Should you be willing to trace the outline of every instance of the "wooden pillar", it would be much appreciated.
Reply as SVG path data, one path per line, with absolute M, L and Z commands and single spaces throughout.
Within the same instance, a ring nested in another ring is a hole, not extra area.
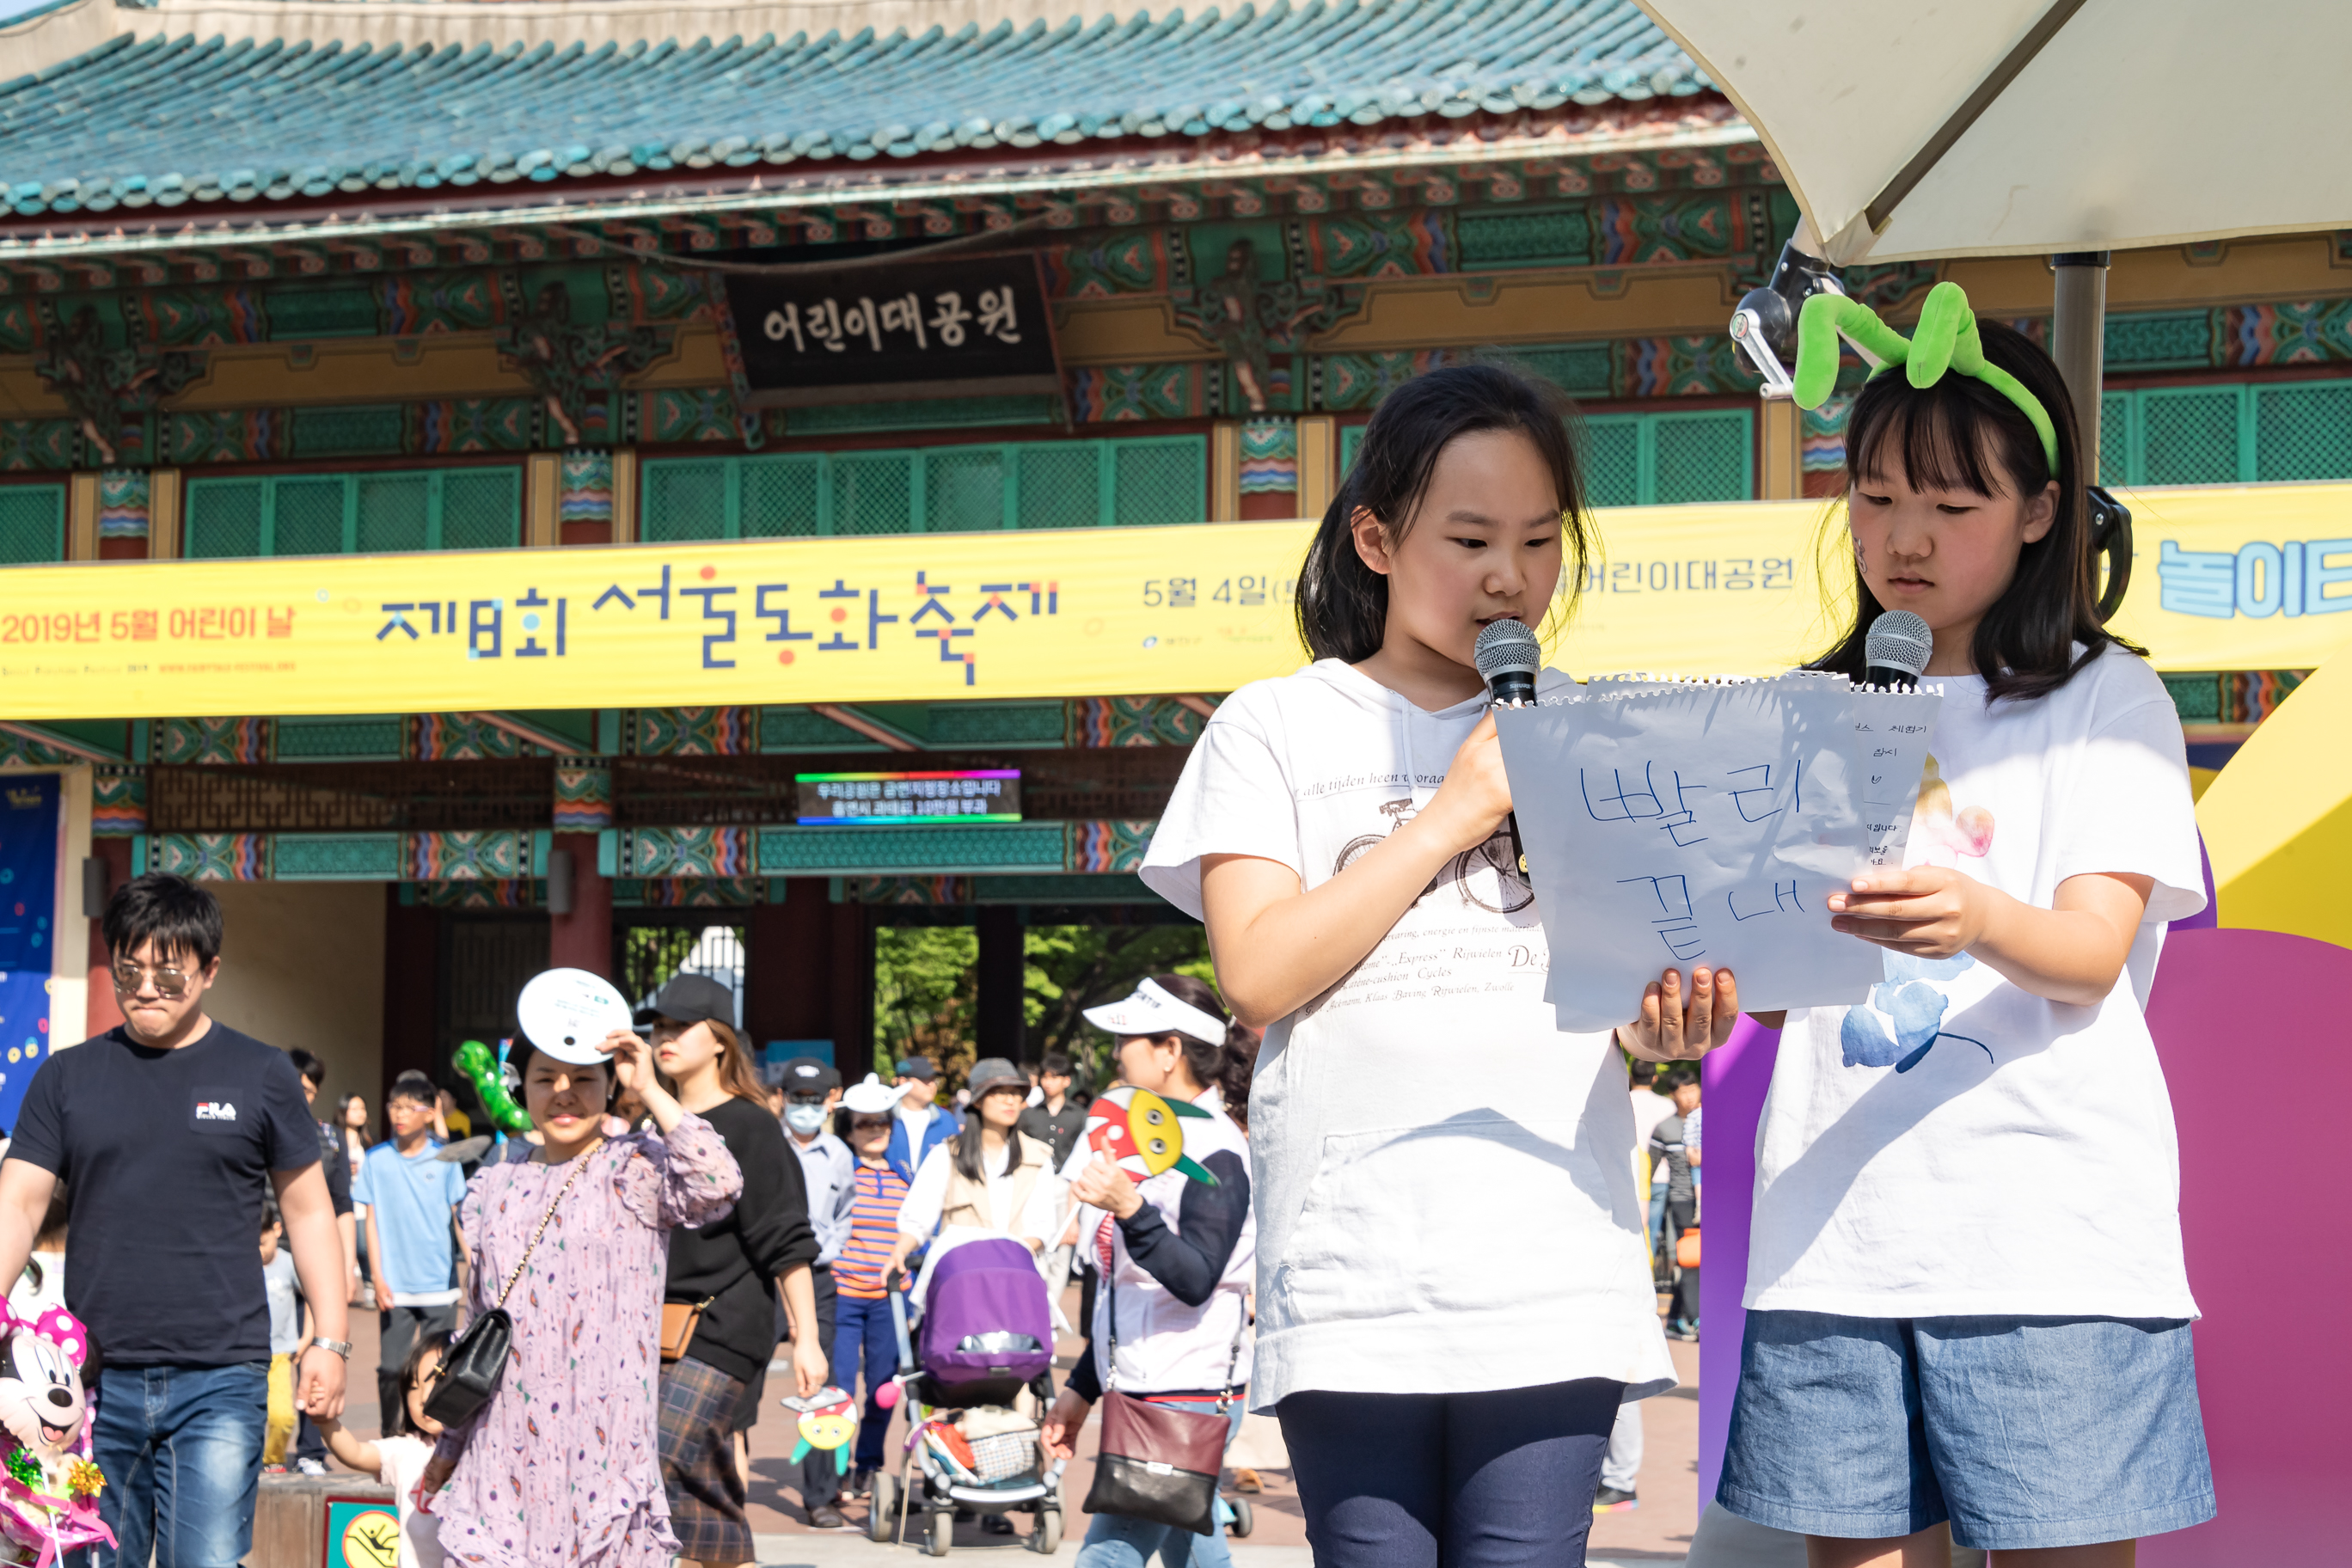
M 1758 425 L 1759 442 L 1757 494 L 1759 500 L 1794 500 L 1802 498 L 1802 414 L 1790 398 L 1761 399 Z
M 868 1071 L 880 1070 L 887 1082 L 889 1065 L 876 1062 L 874 1041 L 875 927 L 867 908 L 861 903 L 828 903 L 831 930 L 833 1037 L 835 1043 L 835 1061 L 846 1082 L 856 1082 Z
M 637 452 L 631 448 L 616 448 L 613 453 L 611 542 L 617 544 L 634 542 L 639 539 L 638 512 L 639 468 Z
M 977 1055 L 982 1058 L 1000 1057 L 1020 1066 L 1025 1052 L 1024 1002 L 1025 984 L 1025 935 L 1015 905 L 981 905 L 977 910 L 977 1000 L 975 1024 Z
M 1319 520 L 1328 509 L 1338 482 L 1337 462 L 1338 447 L 1336 419 L 1328 416 L 1301 416 L 1297 426 L 1298 475 L 1296 506 L 1299 517 Z
M 551 838 L 551 853 L 569 853 L 572 865 L 572 906 L 569 913 L 551 913 L 550 964 L 553 967 L 573 967 L 614 979 L 612 882 L 598 870 L 598 834 L 593 833 L 557 833 Z
M 866 910 L 860 903 L 833 903 L 827 878 L 797 878 L 787 880 L 784 902 L 755 907 L 749 921 L 745 1026 L 754 1046 L 772 1040 L 832 1040 L 835 1061 L 846 1082 L 855 1083 L 872 1068 L 873 937 Z
M 149 531 L 146 554 L 152 560 L 179 559 L 182 552 L 184 500 L 184 496 L 182 471 L 175 468 L 160 468 L 150 470 Z
M 438 975 L 440 938 L 440 912 L 427 906 L 402 902 L 403 883 L 385 884 L 386 908 L 382 1066 L 383 1080 L 370 1110 L 381 1128 L 383 1094 L 401 1072 L 411 1068 L 429 1074 L 436 1072 L 436 1039 L 440 1016 Z
M 68 479 L 65 559 L 78 563 L 98 560 L 98 522 L 100 475 L 94 471 L 73 472 Z
M 551 547 L 560 542 L 559 502 L 561 454 L 554 453 L 530 453 L 526 460 L 524 484 L 524 529 L 523 542 L 526 547 Z
M 110 979 L 110 954 L 103 939 L 100 910 L 84 910 L 88 914 L 87 1008 L 85 1029 L 89 1037 L 102 1034 L 124 1022 Z M 109 888 L 119 889 L 131 879 L 132 842 L 125 837 L 92 837 L 91 855 L 109 863 Z
M 1211 482 L 1209 489 L 1209 521 L 1233 521 L 1241 519 L 1240 463 L 1240 422 L 1223 419 L 1213 424 L 1211 445 Z

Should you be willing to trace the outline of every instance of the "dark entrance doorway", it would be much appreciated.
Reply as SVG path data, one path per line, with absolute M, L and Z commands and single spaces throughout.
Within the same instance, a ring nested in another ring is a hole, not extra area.
M 476 1038 L 493 1047 L 515 1033 L 515 1002 L 525 983 L 549 966 L 546 918 L 534 914 L 513 916 L 451 912 L 440 920 L 441 938 L 439 1005 L 431 1069 L 437 1082 L 449 1082 L 454 1051 L 464 1041 Z

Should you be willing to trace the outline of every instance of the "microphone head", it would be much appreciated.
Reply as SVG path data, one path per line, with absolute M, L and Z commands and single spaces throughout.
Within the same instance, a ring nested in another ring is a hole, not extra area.
M 1474 649 L 1474 663 L 1480 676 L 1491 685 L 1498 677 L 1520 673 L 1532 679 L 1541 668 L 1541 647 L 1536 634 L 1521 622 L 1510 618 L 1491 622 L 1478 634 Z
M 1895 668 L 1907 672 L 1915 680 L 1925 672 L 1933 654 L 1932 630 L 1921 616 L 1907 611 L 1890 611 L 1880 614 L 1871 625 L 1865 639 L 1865 665 Z

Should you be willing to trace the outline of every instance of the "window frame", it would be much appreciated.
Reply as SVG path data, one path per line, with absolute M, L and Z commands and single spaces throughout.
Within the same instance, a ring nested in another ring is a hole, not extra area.
M 340 555 L 415 553 L 409 551 L 362 551 L 358 547 L 359 500 L 362 484 L 367 480 L 424 477 L 426 481 L 425 542 L 420 552 L 439 552 L 447 548 L 443 542 L 445 478 L 451 474 L 502 474 L 510 485 L 516 528 L 515 546 L 466 546 L 461 549 L 520 547 L 524 536 L 524 470 L 520 465 L 485 464 L 322 472 L 295 471 L 268 474 L 213 474 L 187 479 L 183 500 L 182 558 L 194 560 L 297 559 L 318 557 L 279 556 L 275 548 L 276 507 L 278 485 L 338 480 L 342 486 Z M 257 484 L 262 487 L 257 553 L 254 556 L 197 554 L 194 547 L 199 541 L 199 496 L 209 490 Z

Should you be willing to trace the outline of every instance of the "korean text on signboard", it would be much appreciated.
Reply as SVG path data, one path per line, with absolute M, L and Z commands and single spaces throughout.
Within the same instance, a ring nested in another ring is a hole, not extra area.
M 802 826 L 883 826 L 950 822 L 971 823 L 1005 823 L 1021 821 L 1019 770 L 963 770 L 926 772 L 812 773 L 796 774 L 798 795 L 797 822 Z
M 730 275 L 725 285 L 754 402 L 798 402 L 814 394 L 837 397 L 846 389 L 918 384 L 989 383 L 1005 391 L 1058 389 L 1055 353 L 1035 259 L 1024 254 L 896 266 L 880 265 L 812 275 Z

